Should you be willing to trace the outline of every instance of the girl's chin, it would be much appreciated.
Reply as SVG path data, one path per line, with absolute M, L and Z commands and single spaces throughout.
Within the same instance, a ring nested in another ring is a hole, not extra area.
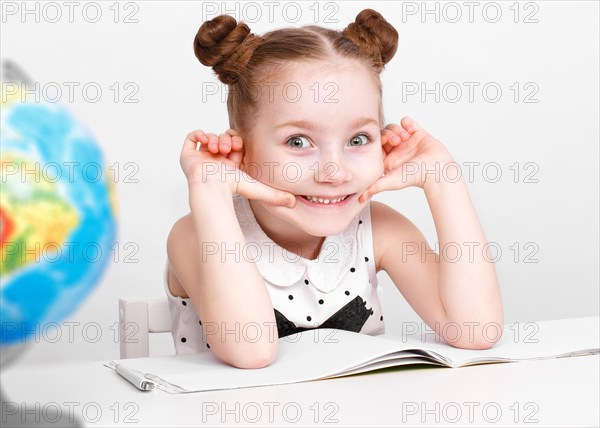
M 332 221 L 320 221 L 318 225 L 313 222 L 302 222 L 296 225 L 307 233 L 313 236 L 324 237 L 336 235 L 342 233 L 349 225 L 339 220 L 341 219 L 335 219 Z

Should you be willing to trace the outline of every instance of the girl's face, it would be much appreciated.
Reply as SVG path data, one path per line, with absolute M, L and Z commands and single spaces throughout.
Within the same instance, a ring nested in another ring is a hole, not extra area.
M 293 63 L 285 77 L 266 84 L 254 93 L 260 97 L 258 115 L 252 123 L 252 131 L 244 137 L 244 156 L 243 163 L 248 174 L 269 186 L 288 191 L 296 196 L 295 208 L 280 207 L 252 199 L 251 204 L 257 220 L 276 243 L 275 234 L 281 242 L 289 238 L 308 243 L 311 237 L 322 237 L 341 233 L 365 205 L 358 202 L 358 196 L 383 174 L 383 151 L 380 138 L 379 93 L 374 79 L 364 66 L 354 61 L 339 62 Z M 308 201 L 305 196 L 329 198 L 330 204 Z M 342 202 L 334 203 L 330 200 L 345 197 Z

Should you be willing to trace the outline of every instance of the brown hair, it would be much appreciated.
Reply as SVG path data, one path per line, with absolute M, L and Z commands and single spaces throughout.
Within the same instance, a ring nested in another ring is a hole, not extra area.
M 365 9 L 358 14 L 354 22 L 341 31 L 337 31 L 313 25 L 296 28 L 288 28 L 278 29 L 258 36 L 250 32 L 248 25 L 243 22 L 238 23 L 232 16 L 221 15 L 202 24 L 194 40 L 195 55 L 203 65 L 212 67 L 221 82 L 229 86 L 227 105 L 230 127 L 237 130 L 243 137 L 249 130 L 249 119 L 257 106 L 257 98 L 252 96 L 252 88 L 283 71 L 290 62 L 297 62 L 319 60 L 327 60 L 334 56 L 356 60 L 368 67 L 376 81 L 379 91 L 380 118 L 383 122 L 380 73 L 396 52 L 398 43 L 398 32 L 379 13 L 371 9 Z

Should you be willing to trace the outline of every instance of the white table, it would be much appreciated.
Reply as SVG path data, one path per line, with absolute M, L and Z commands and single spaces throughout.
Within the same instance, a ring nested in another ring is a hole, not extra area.
M 2 372 L 2 387 L 8 397 L 2 413 L 11 413 L 18 409 L 35 409 L 36 404 L 42 412 L 41 421 L 44 422 L 44 409 L 49 423 L 59 405 L 63 406 L 63 417 L 68 417 L 70 409 L 83 426 L 262 426 L 269 425 L 310 426 L 396 426 L 400 425 L 485 426 L 599 426 L 599 379 L 600 355 L 549 360 L 475 366 L 455 369 L 424 366 L 400 368 L 343 378 L 286 385 L 174 395 L 161 391 L 141 392 L 100 362 L 21 367 L 18 363 Z M 35 416 L 29 414 L 27 422 Z

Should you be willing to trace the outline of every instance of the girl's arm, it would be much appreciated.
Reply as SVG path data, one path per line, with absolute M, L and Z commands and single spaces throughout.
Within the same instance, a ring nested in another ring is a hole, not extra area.
M 245 181 L 240 170 L 238 177 L 240 184 L 235 183 L 231 173 L 224 175 L 229 181 L 222 182 L 220 173 L 208 175 L 205 171 L 214 171 L 213 167 L 222 167 L 226 164 L 233 165 L 222 156 L 209 153 L 207 149 L 196 151 L 196 142 L 208 143 L 206 136 L 200 130 L 188 135 L 182 151 L 181 164 L 188 180 L 189 200 L 191 213 L 181 219 L 173 226 L 167 241 L 167 250 L 171 270 L 188 295 L 202 322 L 208 343 L 217 356 L 230 364 L 240 368 L 259 368 L 267 365 L 276 357 L 278 337 L 273 307 L 262 277 L 254 261 L 243 256 L 246 242 L 235 213 L 232 196 L 236 192 L 275 203 L 287 200 L 289 195 L 249 179 Z M 203 169 L 208 163 L 212 164 L 210 169 Z
M 377 202 L 372 203 L 373 229 L 375 243 L 376 259 L 421 318 L 445 340 L 453 346 L 464 348 L 483 349 L 491 347 L 502 336 L 503 310 L 498 281 L 492 258 L 485 250 L 487 241 L 472 203 L 464 179 L 456 179 L 457 166 L 443 146 L 416 123 L 406 118 L 402 122 L 404 128 L 393 125 L 388 128 L 401 137 L 390 146 L 388 135 L 385 150 L 387 154 L 385 161 L 387 174 L 368 189 L 368 194 L 414 186 L 423 188 L 432 213 L 438 237 L 439 251 L 434 252 L 414 224 L 391 208 Z
M 468 347 L 487 348 L 493 345 L 501 336 L 504 323 L 501 295 L 492 254 L 488 251 L 489 247 L 485 235 L 470 198 L 464 178 L 453 182 L 442 179 L 438 181 L 430 180 L 425 187 L 425 194 L 432 213 L 440 248 L 444 249 L 438 263 L 440 297 L 445 309 L 447 322 L 455 322 L 462 327 L 464 339 L 468 336 L 469 323 L 473 323 L 475 337 Z

